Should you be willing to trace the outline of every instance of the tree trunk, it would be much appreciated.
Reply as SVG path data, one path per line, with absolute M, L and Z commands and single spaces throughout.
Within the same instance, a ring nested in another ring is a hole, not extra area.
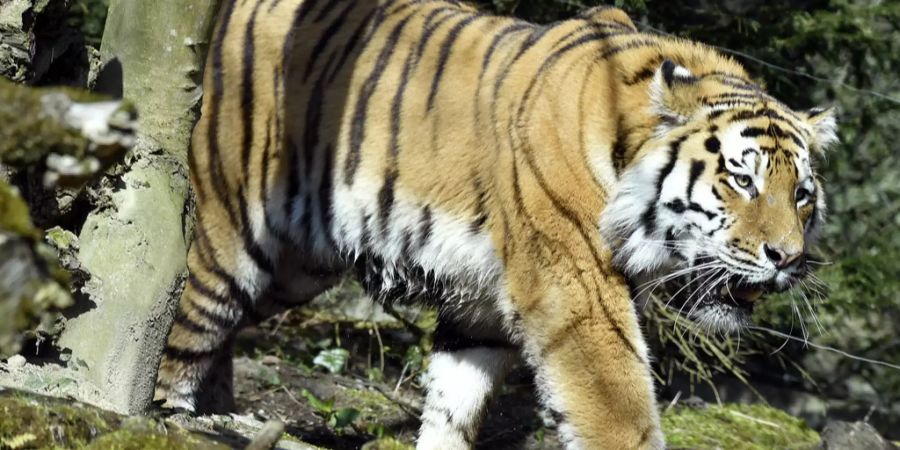
M 101 47 L 104 64 L 97 82 L 98 91 L 122 95 L 135 103 L 139 112 L 139 137 L 133 153 L 123 165 L 123 173 L 100 184 L 98 206 L 88 217 L 81 231 L 79 259 L 92 276 L 82 291 L 90 298 L 85 312 L 69 320 L 60 339 L 60 346 L 72 349 L 72 356 L 87 363 L 90 380 L 109 395 L 107 400 L 121 412 L 132 413 L 145 409 L 151 401 L 158 361 L 182 285 L 191 216 L 186 158 L 192 128 L 199 112 L 200 82 L 208 37 L 218 4 L 218 0 L 112 0 Z

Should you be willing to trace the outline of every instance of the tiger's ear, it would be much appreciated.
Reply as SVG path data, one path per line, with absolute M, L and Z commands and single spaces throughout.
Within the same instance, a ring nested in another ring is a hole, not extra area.
M 676 126 L 685 123 L 688 119 L 700 106 L 699 79 L 686 68 L 666 59 L 657 70 L 650 85 L 650 102 L 651 112 L 660 117 L 664 125 Z
M 811 147 L 820 151 L 824 151 L 833 144 L 838 142 L 836 121 L 835 116 L 835 111 L 833 107 L 827 108 L 814 108 L 801 112 L 800 115 L 806 122 L 812 131 L 813 141 Z

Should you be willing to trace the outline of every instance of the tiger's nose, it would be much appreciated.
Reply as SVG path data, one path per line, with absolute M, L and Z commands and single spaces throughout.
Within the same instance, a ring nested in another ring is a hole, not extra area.
M 769 260 L 779 269 L 782 269 L 787 267 L 801 256 L 802 252 L 797 252 L 789 254 L 781 249 L 772 247 L 765 243 L 764 247 L 764 251 Z

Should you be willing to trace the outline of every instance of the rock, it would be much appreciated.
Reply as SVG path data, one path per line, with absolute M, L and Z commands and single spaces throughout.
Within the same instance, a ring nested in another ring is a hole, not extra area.
M 123 416 L 110 411 L 75 401 L 31 394 L 21 391 L 0 389 L 0 448 L 58 448 L 138 450 L 225 450 L 248 447 L 251 436 L 264 437 L 264 447 L 279 450 L 315 450 L 319 449 L 282 432 L 279 423 L 264 424 L 251 418 L 238 416 L 216 416 L 192 417 L 185 415 L 179 418 L 172 416 L 166 419 L 137 416 Z
M 0 181 L 0 317 L 4 318 L 0 323 L 0 356 L 18 353 L 21 348 L 25 332 L 38 329 L 49 330 L 61 309 L 70 305 L 72 300 L 67 288 L 68 274 L 59 267 L 52 249 L 39 241 L 40 233 L 31 222 L 27 207 L 16 189 Z
M 6 363 L 10 368 L 14 369 L 23 368 L 26 363 L 26 359 L 21 355 L 13 355 L 7 359 Z
M 682 406 L 676 406 L 663 413 L 662 424 L 668 448 L 699 450 L 728 449 L 762 450 L 775 449 L 810 449 L 819 441 L 818 434 L 807 426 L 803 421 L 775 408 L 757 404 L 731 404 L 711 405 L 701 409 Z
M 281 359 L 276 356 L 272 355 L 265 355 L 261 360 L 262 364 L 267 365 L 277 365 L 281 363 Z
M 819 450 L 897 450 L 899 447 L 884 439 L 879 434 L 870 424 L 860 421 L 851 423 L 842 421 L 834 421 L 825 426 L 821 434 L 821 440 L 816 449 Z
M 0 3 L 0 75 L 16 82 L 31 84 L 89 86 L 92 53 L 97 53 L 87 46 L 81 33 L 66 24 L 68 10 L 72 0 L 5 0 Z

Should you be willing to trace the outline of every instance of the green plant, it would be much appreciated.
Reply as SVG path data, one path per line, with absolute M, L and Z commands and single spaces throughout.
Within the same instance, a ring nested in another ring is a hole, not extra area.
M 339 432 L 344 428 L 351 425 L 360 415 L 360 411 L 351 407 L 335 409 L 335 399 L 332 397 L 327 400 L 321 400 L 308 390 L 304 389 L 301 393 L 313 408 L 318 415 L 324 419 L 326 424 L 331 428 Z

